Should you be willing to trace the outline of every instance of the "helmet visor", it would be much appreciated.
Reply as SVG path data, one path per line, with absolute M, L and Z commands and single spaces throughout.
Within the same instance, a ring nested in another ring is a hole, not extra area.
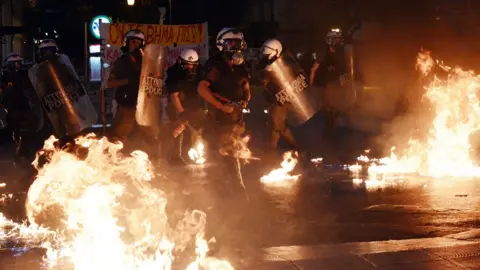
M 224 44 L 224 49 L 227 51 L 240 51 L 244 49 L 245 49 L 245 41 L 241 39 L 225 39 Z

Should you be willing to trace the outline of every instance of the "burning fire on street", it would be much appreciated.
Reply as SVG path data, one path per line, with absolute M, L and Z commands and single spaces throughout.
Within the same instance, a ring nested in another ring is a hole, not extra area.
M 201 141 L 197 143 L 188 151 L 188 155 L 191 160 L 196 164 L 203 164 L 206 162 L 205 155 L 205 147 L 204 145 Z
M 186 264 L 188 270 L 203 269 L 234 269 L 229 262 L 208 257 L 208 242 L 205 238 L 206 213 L 198 211 L 186 212 L 183 219 L 175 227 L 168 220 L 165 209 L 167 204 L 166 195 L 160 190 L 152 187 L 151 182 L 154 178 L 153 168 L 146 154 L 140 151 L 133 151 L 130 156 L 124 156 L 120 151 L 123 145 L 110 142 L 105 138 L 99 139 L 92 134 L 76 139 L 76 144 L 87 147 L 82 153 L 73 154 L 53 147 L 54 137 L 50 138 L 45 144 L 44 154 L 48 155 L 49 163 L 39 169 L 38 177 L 29 189 L 26 203 L 27 221 L 23 223 L 17 223 L 0 214 L 0 244 L 5 245 L 10 241 L 19 241 L 29 248 L 41 248 L 45 250 L 44 265 L 46 269 L 155 269 L 172 269 L 174 261 L 186 260 L 175 255 L 192 250 L 192 262 Z
M 301 175 L 291 175 L 291 173 L 294 169 L 298 162 L 297 156 L 299 155 L 294 151 L 290 151 L 283 154 L 283 160 L 280 165 L 280 168 L 275 169 L 266 175 L 262 176 L 260 180 L 264 184 L 270 185 L 275 184 L 294 183 L 298 180 Z
M 480 176 L 480 167 L 477 167 L 471 157 L 472 149 L 470 140 L 472 135 L 480 129 L 480 101 L 478 97 L 480 86 L 480 76 L 471 71 L 466 71 L 458 67 L 449 67 L 438 61 L 434 61 L 429 52 L 421 51 L 417 58 L 417 68 L 429 81 L 425 88 L 426 92 L 422 101 L 424 105 L 428 104 L 429 111 L 432 115 L 431 120 L 418 128 L 428 132 L 426 138 L 415 136 L 410 137 L 408 141 L 408 147 L 402 151 L 396 151 L 395 147 L 391 147 L 391 156 L 379 159 L 369 159 L 367 155 L 359 157 L 357 164 L 349 167 L 354 176 L 356 184 L 365 183 L 367 188 L 378 188 L 400 184 L 404 181 L 404 177 L 412 174 L 434 178 L 459 177 L 464 177 L 468 178 Z M 446 76 L 441 76 L 433 71 L 435 67 L 442 72 L 445 72 Z M 361 180 L 359 174 L 363 171 L 368 175 L 365 180 Z

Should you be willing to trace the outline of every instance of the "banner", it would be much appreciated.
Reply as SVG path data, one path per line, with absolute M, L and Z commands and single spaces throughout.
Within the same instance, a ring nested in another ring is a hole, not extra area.
M 187 25 L 161 25 L 149 24 L 115 23 L 110 24 L 102 23 L 100 26 L 100 35 L 102 42 L 102 59 L 104 66 L 102 73 L 102 86 L 106 87 L 106 82 L 108 79 L 109 73 L 113 64 L 122 54 L 121 48 L 123 44 L 124 37 L 127 32 L 134 29 L 138 29 L 144 33 L 146 44 L 154 43 L 168 47 L 166 64 L 167 68 L 174 64 L 181 52 L 186 49 L 192 49 L 196 50 L 200 57 L 200 62 L 205 62 L 208 58 L 208 30 L 207 23 Z
M 206 30 L 205 24 L 185 25 L 156 25 L 130 24 L 114 23 L 112 24 L 108 24 L 108 44 L 116 46 L 122 46 L 125 33 L 131 30 L 136 29 L 144 33 L 146 39 L 146 43 L 148 44 L 152 43 L 160 45 L 167 46 L 175 44 L 180 45 L 187 45 L 204 43 L 207 38 L 204 33 Z

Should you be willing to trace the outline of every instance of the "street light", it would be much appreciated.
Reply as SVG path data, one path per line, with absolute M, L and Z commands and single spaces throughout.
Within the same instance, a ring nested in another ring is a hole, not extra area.
M 127 4 L 130 6 L 133 6 L 135 2 L 135 0 L 127 0 Z

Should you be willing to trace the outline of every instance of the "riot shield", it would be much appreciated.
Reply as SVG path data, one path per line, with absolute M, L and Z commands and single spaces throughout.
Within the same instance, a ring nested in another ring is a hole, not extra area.
M 270 84 L 274 84 L 276 89 L 274 94 L 277 102 L 281 104 L 291 103 L 292 107 L 289 113 L 288 118 L 289 123 L 295 126 L 301 125 L 310 119 L 317 112 L 318 93 L 316 93 L 315 88 L 309 87 L 307 76 L 304 72 L 299 64 L 291 53 L 286 52 L 272 63 L 266 66 L 265 71 Z
M 162 121 L 162 103 L 165 74 L 166 54 L 166 47 L 164 46 L 153 44 L 148 44 L 143 51 L 143 56 L 139 87 L 139 91 L 137 103 L 136 116 L 136 120 L 139 125 L 148 129 L 150 134 L 155 137 L 158 135 Z
M 90 127 L 97 122 L 97 114 L 87 94 L 76 73 L 71 66 L 70 61 L 64 62 L 64 57 L 59 57 L 42 62 L 36 65 L 29 70 L 29 77 L 41 101 L 43 107 L 46 112 L 57 137 L 62 138 L 69 136 L 75 136 L 85 129 Z
M 354 79 L 356 76 L 355 71 L 355 67 L 353 50 L 353 46 L 349 45 L 345 45 L 345 57 L 347 70 L 346 73 L 341 75 L 338 80 L 335 81 L 326 85 L 325 89 L 324 98 L 324 103 L 325 107 L 336 110 L 341 112 L 345 112 L 354 106 L 356 102 L 358 89 L 362 87 L 360 83 Z

